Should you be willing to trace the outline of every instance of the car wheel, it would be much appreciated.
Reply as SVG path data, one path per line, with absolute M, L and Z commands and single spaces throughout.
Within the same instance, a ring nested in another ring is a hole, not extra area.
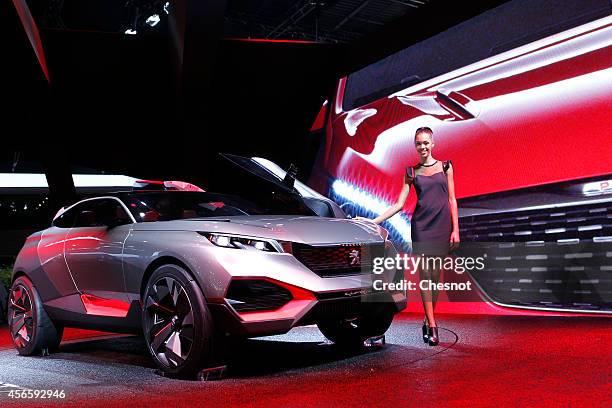
M 151 275 L 146 287 L 143 299 L 143 327 L 145 339 L 150 353 L 162 371 L 170 376 L 185 377 L 194 376 L 202 367 L 211 363 L 213 355 L 213 342 L 214 332 L 212 318 L 208 309 L 203 294 L 197 284 L 184 268 L 170 264 L 161 266 Z
M 362 345 L 365 340 L 371 337 L 382 335 L 387 331 L 391 324 L 395 313 L 391 309 L 388 305 L 384 305 L 370 312 L 365 312 L 356 317 L 348 318 L 333 318 L 321 320 L 317 325 L 319 329 L 326 338 L 338 345 L 348 347 L 358 347 Z
M 63 333 L 63 327 L 54 324 L 44 309 L 42 301 L 35 287 L 27 277 L 21 276 L 15 280 L 11 288 L 8 303 L 8 317 L 9 331 L 14 344 L 19 354 L 27 356 L 39 354 L 45 349 L 53 351 L 59 347 Z

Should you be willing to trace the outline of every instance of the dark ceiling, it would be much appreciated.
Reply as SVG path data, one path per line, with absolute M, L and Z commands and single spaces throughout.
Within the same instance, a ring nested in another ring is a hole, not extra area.
M 299 1 L 283 0 L 229 0 L 225 20 L 225 35 L 229 37 L 307 40 L 320 42 L 349 43 L 359 39 L 400 17 L 411 14 L 431 0 L 303 0 Z
M 224 22 L 224 37 L 229 38 L 248 38 L 302 40 L 332 43 L 349 43 L 362 38 L 398 18 L 411 14 L 433 0 L 236 0 L 227 0 Z M 164 6 L 167 2 L 166 10 L 171 11 L 174 1 L 156 0 L 28 0 L 29 5 L 41 28 L 72 29 L 112 32 L 122 32 L 134 25 L 134 18 L 140 18 L 141 25 L 150 15 L 157 14 L 164 19 Z
M 12 16 L 11 23 L 0 27 L 15 38 L 13 48 L 5 53 L 11 73 L 5 77 L 3 93 L 6 109 L 1 133 L 20 137 L 7 137 L 1 160 L 44 161 L 53 172 L 69 174 L 68 164 L 143 178 L 181 179 L 206 185 L 217 170 L 214 159 L 222 152 L 265 157 L 283 166 L 296 162 L 302 179 L 308 177 L 322 134 L 310 134 L 310 127 L 324 100 L 330 98 L 338 78 L 502 4 L 507 0 L 329 0 L 325 2 L 276 0 L 15 0 L 15 4 L 27 2 L 40 33 L 50 80 L 46 80 L 12 2 L 0 2 L 1 15 Z M 153 28 L 144 21 L 156 13 L 161 19 Z M 124 35 L 128 27 L 137 30 L 137 35 Z

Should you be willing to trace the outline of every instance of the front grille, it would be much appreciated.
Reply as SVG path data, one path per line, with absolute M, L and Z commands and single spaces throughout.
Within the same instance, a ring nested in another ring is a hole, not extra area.
M 470 216 L 460 218 L 461 239 L 465 243 L 459 252 L 465 253 L 473 251 L 487 254 L 484 270 L 470 272 L 482 289 L 494 300 L 505 304 L 545 308 L 602 311 L 612 310 L 612 201 L 576 205 Z
M 384 244 L 347 244 L 331 246 L 314 246 L 303 244 L 295 243 L 291 246 L 294 257 L 311 270 L 322 277 L 331 277 L 363 274 L 372 272 L 373 263 L 372 259 L 375 257 L 380 257 L 384 256 Z
M 226 301 L 238 312 L 242 312 L 268 310 L 273 310 L 281 307 L 292 299 L 291 293 L 286 289 L 270 282 L 262 280 L 235 280 L 231 283 L 226 296 Z

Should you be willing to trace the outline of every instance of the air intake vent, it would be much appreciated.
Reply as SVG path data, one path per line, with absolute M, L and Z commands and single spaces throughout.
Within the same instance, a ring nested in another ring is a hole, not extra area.
M 231 283 L 226 296 L 226 301 L 238 312 L 261 311 L 278 309 L 287 303 L 292 299 L 292 295 L 287 289 L 263 280 L 235 280 Z

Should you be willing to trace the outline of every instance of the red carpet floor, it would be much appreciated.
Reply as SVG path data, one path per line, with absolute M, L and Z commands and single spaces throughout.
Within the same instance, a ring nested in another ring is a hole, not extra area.
M 142 340 L 136 337 L 99 338 L 87 341 L 76 339 L 90 335 L 83 331 L 69 331 L 60 353 L 44 358 L 23 358 L 7 347 L 0 351 L 0 382 L 33 389 L 50 388 L 65 388 L 68 398 L 56 404 L 75 406 L 161 406 L 344 407 L 349 406 L 404 407 L 452 406 L 469 407 L 508 407 L 523 406 L 612 407 L 612 320 L 601 317 L 572 317 L 439 315 L 442 342 L 437 348 L 424 345 L 420 339 L 420 315 L 403 313 L 394 322 L 387 336 L 387 347 L 350 355 L 325 342 L 315 327 L 297 328 L 286 335 L 248 341 L 235 350 L 228 371 L 228 378 L 213 382 L 182 381 L 158 377 L 143 347 Z M 0 406 L 18 404 L 0 395 Z M 19 406 L 38 406 L 40 402 L 20 401 Z M 6 339 L 6 327 L 0 329 L 0 338 Z

